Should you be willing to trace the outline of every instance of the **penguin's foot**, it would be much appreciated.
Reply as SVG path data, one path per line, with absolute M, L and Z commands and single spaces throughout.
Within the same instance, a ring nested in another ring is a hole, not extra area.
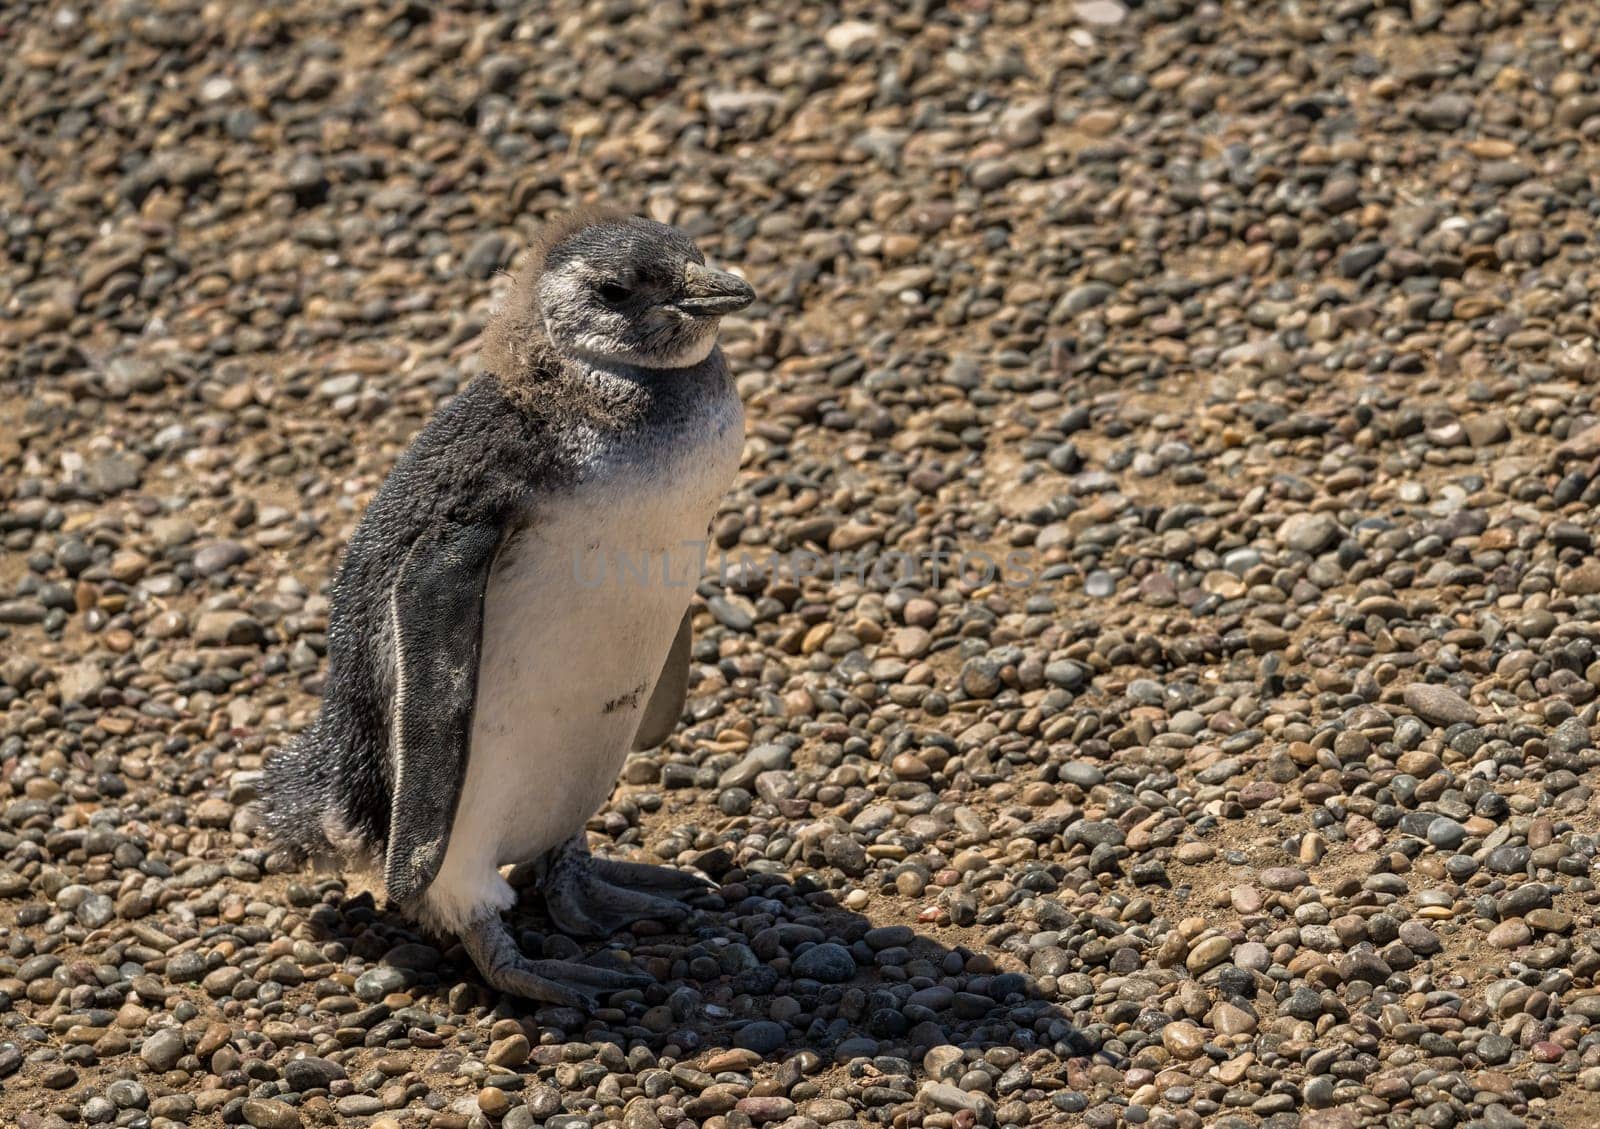
M 492 913 L 471 924 L 461 935 L 462 943 L 477 969 L 489 985 L 503 992 L 534 1001 L 574 1007 L 590 1012 L 599 1007 L 602 993 L 631 988 L 644 988 L 656 982 L 643 974 L 602 968 L 577 962 L 556 960 L 530 960 L 518 949 L 499 913 Z
M 639 920 L 654 919 L 680 922 L 691 914 L 691 908 L 674 899 L 705 893 L 715 887 L 705 879 L 674 868 L 593 857 L 581 833 L 536 864 L 535 882 L 545 898 L 549 917 L 563 933 L 580 936 L 605 936 Z M 516 885 L 519 877 L 514 871 L 511 884 Z

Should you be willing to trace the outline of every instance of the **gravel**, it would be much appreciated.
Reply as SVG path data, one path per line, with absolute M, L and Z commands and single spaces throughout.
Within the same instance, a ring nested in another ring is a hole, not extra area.
M 1595 33 L 1581 6 L 1522 0 L 1264 5 L 1111 0 L 801 7 L 638 5 L 41 4 L 7 6 L 0 114 L 0 1121 L 26 1128 L 205 1125 L 607 1129 L 1044 1126 L 1313 1129 L 1583 1127 L 1600 1121 L 1600 933 L 1593 873 L 1600 700 L 1600 490 Z M 634 963 L 658 980 L 586 1014 L 495 997 L 451 940 L 419 934 L 360 877 L 298 871 L 269 851 L 253 803 L 264 756 L 312 718 L 325 670 L 328 577 L 364 503 L 423 419 L 476 374 L 478 335 L 540 219 L 597 194 L 683 227 L 762 295 L 723 335 L 750 415 L 744 472 L 713 525 L 685 722 L 663 748 L 635 757 L 589 831 L 598 852 L 697 867 L 722 883 L 681 933 L 650 922 L 588 947 L 552 933 L 536 902 L 513 915 L 530 954 Z

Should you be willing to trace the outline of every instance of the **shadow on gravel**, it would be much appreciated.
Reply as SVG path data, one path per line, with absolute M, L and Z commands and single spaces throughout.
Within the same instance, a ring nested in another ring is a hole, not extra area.
M 541 930 L 546 924 L 537 894 L 530 895 L 509 916 L 526 954 L 615 966 L 631 961 L 657 977 L 657 986 L 616 993 L 593 1015 L 501 996 L 484 986 L 463 951 L 452 939 L 430 938 L 367 892 L 345 896 L 338 881 L 320 885 L 323 899 L 309 914 L 321 941 L 343 941 L 353 956 L 372 964 L 354 985 L 365 1011 L 343 1021 L 367 1028 L 367 1046 L 432 1045 L 442 1002 L 453 1017 L 487 1007 L 497 1017 L 517 1017 L 535 1040 L 533 1060 L 561 1061 L 561 1043 L 613 1044 L 625 1053 L 644 1046 L 653 1056 L 700 1060 L 709 1072 L 750 1069 L 761 1059 L 784 1060 L 778 1071 L 810 1072 L 850 1062 L 852 1076 L 869 1081 L 884 1106 L 918 1099 L 928 1107 L 1006 1121 L 1006 1102 L 1049 1103 L 1058 1111 L 1082 1110 L 1080 1073 L 1092 1068 L 1097 1042 L 1040 993 L 1033 976 L 997 971 L 989 956 L 941 943 L 904 925 L 880 926 L 838 905 L 832 895 L 785 876 L 753 876 L 701 901 L 694 918 L 675 933 L 649 922 L 601 943 L 583 943 Z M 381 1001 L 397 990 L 409 991 L 419 1005 L 390 1012 Z M 987 1087 L 970 1076 L 974 1070 L 990 1075 Z

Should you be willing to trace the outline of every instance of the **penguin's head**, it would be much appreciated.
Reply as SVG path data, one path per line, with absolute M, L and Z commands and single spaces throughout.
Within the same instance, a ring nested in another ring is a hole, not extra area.
M 666 225 L 620 212 L 578 214 L 546 229 L 535 249 L 533 302 L 551 344 L 562 354 L 592 361 L 628 364 L 653 369 L 673 369 L 697 364 L 712 351 L 720 317 L 747 307 L 756 298 L 751 286 L 733 274 L 707 267 L 703 256 L 684 232 Z

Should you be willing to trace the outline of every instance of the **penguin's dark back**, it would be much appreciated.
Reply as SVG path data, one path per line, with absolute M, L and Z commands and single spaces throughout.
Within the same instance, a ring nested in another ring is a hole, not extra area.
M 323 798 L 357 839 L 379 844 L 388 838 L 390 775 L 388 740 L 394 673 L 390 595 L 409 550 L 426 531 L 443 526 L 502 525 L 530 490 L 556 488 L 572 471 L 558 429 L 546 415 L 517 402 L 495 377 L 479 376 L 434 416 L 397 461 L 358 523 L 332 587 L 326 696 L 315 736 L 319 757 L 336 759 L 340 771 L 328 774 L 327 785 L 344 793 Z
M 520 495 L 543 476 L 553 479 L 561 474 L 560 444 L 550 441 L 550 420 L 516 402 L 493 376 L 479 376 L 434 415 L 397 461 L 359 521 L 331 588 L 328 665 L 323 702 L 313 726 L 267 759 L 261 799 L 269 828 L 280 845 L 305 855 L 379 846 L 388 838 L 390 775 L 388 740 L 394 664 L 389 598 L 407 553 L 425 530 L 447 523 L 498 522 Z

